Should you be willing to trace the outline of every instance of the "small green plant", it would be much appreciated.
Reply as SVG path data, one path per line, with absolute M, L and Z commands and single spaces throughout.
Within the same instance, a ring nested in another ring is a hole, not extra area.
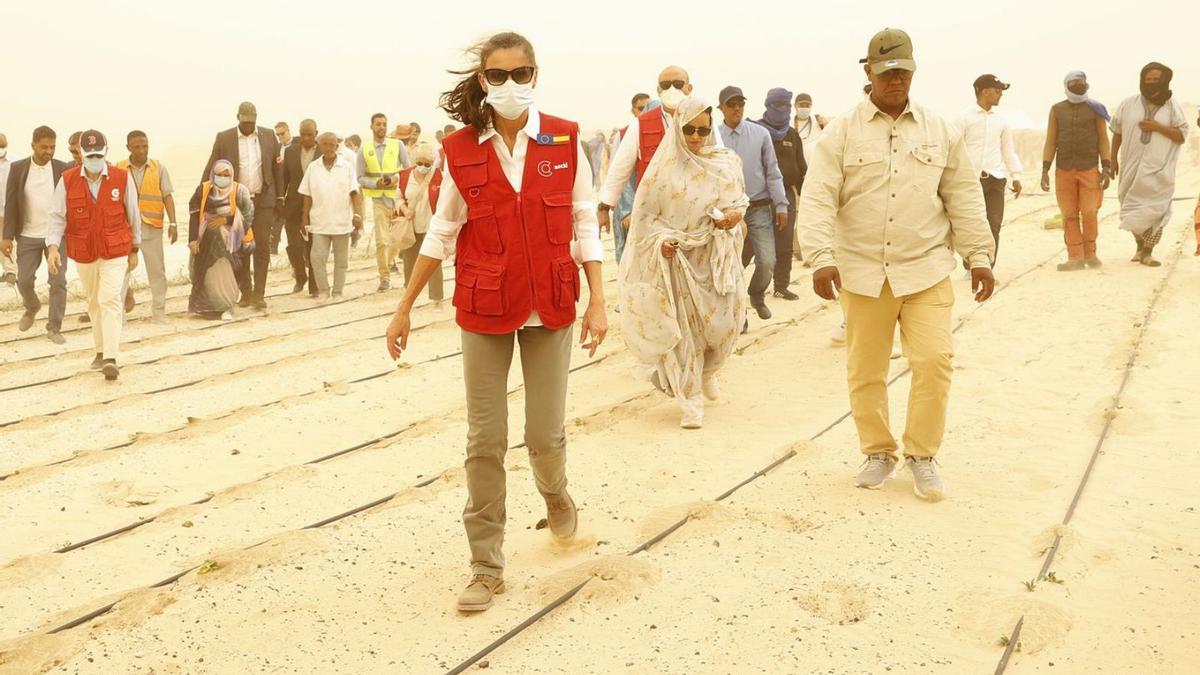
M 1037 584 L 1036 580 L 1030 580 L 1028 581 L 1024 581 L 1023 584 L 1027 590 L 1027 591 L 1032 592 L 1035 590 Z
M 199 568 L 197 571 L 198 574 L 203 575 L 210 573 L 220 568 L 222 566 L 217 561 L 211 560 L 206 560 Z
M 1047 574 L 1046 580 L 1052 583 L 1061 585 L 1065 583 L 1065 581 L 1057 577 L 1055 572 L 1052 571 Z

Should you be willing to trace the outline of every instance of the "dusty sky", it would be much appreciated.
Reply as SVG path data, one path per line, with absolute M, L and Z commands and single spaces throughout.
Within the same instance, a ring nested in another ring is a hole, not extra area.
M 462 49 L 480 36 L 508 28 L 525 34 L 536 46 L 540 70 L 537 102 L 541 109 L 580 121 L 584 128 L 625 124 L 629 97 L 638 90 L 652 93 L 658 70 L 672 62 L 688 67 L 698 91 L 711 98 L 725 84 L 741 85 L 750 99 L 747 113 L 758 118 L 765 90 L 775 85 L 813 94 L 818 112 L 837 114 L 856 102 L 865 79 L 857 62 L 873 32 L 887 26 L 904 27 L 913 37 L 918 65 L 913 98 L 945 113 L 955 113 L 973 101 L 971 83 L 977 75 L 992 71 L 1013 85 L 1001 106 L 1016 120 L 1043 126 L 1048 106 L 1062 97 L 1061 78 L 1068 69 L 1081 68 L 1090 73 L 1095 97 L 1111 106 L 1135 91 L 1139 69 L 1148 60 L 1160 60 L 1177 70 L 1173 89 L 1182 100 L 1200 99 L 1195 21 L 1186 18 L 1192 4 L 1173 0 L 1157 3 L 1154 13 L 1137 12 L 1110 0 L 1056 2 L 1021 0 L 982 2 L 883 1 L 710 4 L 607 0 L 584 12 L 578 3 L 528 0 L 509 4 L 521 10 L 504 20 L 493 3 L 466 2 L 477 11 L 450 10 L 463 2 L 260 0 L 203 4 L 136 0 L 60 0 L 52 5 L 30 0 L 0 0 L 0 25 L 5 26 L 0 131 L 8 133 L 12 156 L 24 156 L 32 127 L 45 122 L 61 134 L 89 126 L 102 130 L 122 152 L 125 132 L 136 127 L 149 132 L 153 153 L 190 157 L 209 146 L 214 132 L 233 126 L 238 101 L 255 101 L 261 126 L 313 116 L 323 130 L 367 134 L 370 113 L 384 111 L 392 122 L 419 120 L 429 133 L 446 121 L 436 107 L 436 96 L 451 82 L 445 68 L 460 63 Z

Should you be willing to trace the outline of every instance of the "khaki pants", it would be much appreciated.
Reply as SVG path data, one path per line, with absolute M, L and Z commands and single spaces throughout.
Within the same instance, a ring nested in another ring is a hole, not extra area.
M 167 279 L 165 270 L 164 247 L 164 230 L 143 224 L 140 248 L 152 296 L 152 314 L 155 319 L 166 318 Z
M 462 330 L 462 346 L 468 422 L 467 456 L 465 466 L 469 497 L 463 515 L 471 556 L 472 573 L 501 576 L 505 563 L 502 547 L 506 516 L 506 480 L 504 462 L 508 444 L 508 377 L 514 349 L 514 340 L 519 343 L 524 381 L 526 418 L 524 439 L 537 488 L 543 496 L 561 495 L 566 489 L 564 416 L 573 327 L 553 331 L 540 327 L 527 327 L 513 334 L 485 335 Z
M 401 252 L 405 285 L 410 282 L 426 233 L 417 233 L 415 242 L 413 246 Z M 430 299 L 436 301 L 444 299 L 444 287 L 443 268 L 439 263 L 430 279 L 428 286 L 428 294 Z
M 392 211 L 381 199 L 372 199 L 373 209 L 373 221 L 377 267 L 380 280 L 389 280 L 390 276 L 389 267 L 395 256 L 390 245 L 391 235 L 391 217 Z
M 86 294 L 96 352 L 102 354 L 105 359 L 118 359 L 121 334 L 124 317 L 124 295 L 123 290 L 128 270 L 128 260 L 125 256 L 113 259 L 99 259 L 90 263 L 77 263 L 77 272 Z
M 906 428 L 903 438 L 905 456 L 934 457 L 938 451 L 943 438 L 952 369 L 952 341 L 950 327 L 954 293 L 948 278 L 925 291 L 897 298 L 886 281 L 879 297 L 875 298 L 842 291 L 841 300 L 845 313 L 848 380 L 852 413 L 859 434 L 861 451 L 865 454 L 884 452 L 896 457 L 898 446 L 889 426 L 887 379 L 896 323 L 900 325 L 902 346 L 912 371 Z

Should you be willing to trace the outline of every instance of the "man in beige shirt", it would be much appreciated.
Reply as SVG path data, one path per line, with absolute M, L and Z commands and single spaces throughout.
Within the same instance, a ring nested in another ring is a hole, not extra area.
M 903 346 L 913 372 L 903 449 L 917 496 L 936 502 L 946 493 L 933 460 L 942 441 L 952 368 L 951 313 L 955 295 L 948 275 L 955 269 L 955 250 L 969 263 L 976 300 L 982 302 L 992 295 L 995 282 L 990 268 L 996 248 L 987 221 L 981 188 L 960 135 L 944 119 L 908 100 L 915 66 L 910 38 L 902 30 L 886 29 L 871 39 L 865 69 L 873 89 L 869 99 L 825 128 L 821 142 L 814 147 L 798 214 L 804 259 L 812 261 L 814 292 L 831 301 L 840 296 L 846 318 L 847 369 L 852 412 L 867 460 L 855 483 L 860 487 L 877 489 L 893 476 L 899 463 L 897 442 L 890 431 L 886 381 L 895 325 L 899 321 Z

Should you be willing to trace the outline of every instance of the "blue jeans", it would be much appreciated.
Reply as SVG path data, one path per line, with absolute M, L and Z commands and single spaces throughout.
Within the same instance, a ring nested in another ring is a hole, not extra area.
M 743 266 L 748 265 L 751 258 L 755 258 L 755 268 L 749 284 L 748 293 L 752 305 L 756 306 L 764 304 L 764 295 L 773 277 L 776 260 L 774 217 L 774 210 L 771 205 L 751 206 L 744 215 L 747 226 L 747 238 L 742 257 Z

